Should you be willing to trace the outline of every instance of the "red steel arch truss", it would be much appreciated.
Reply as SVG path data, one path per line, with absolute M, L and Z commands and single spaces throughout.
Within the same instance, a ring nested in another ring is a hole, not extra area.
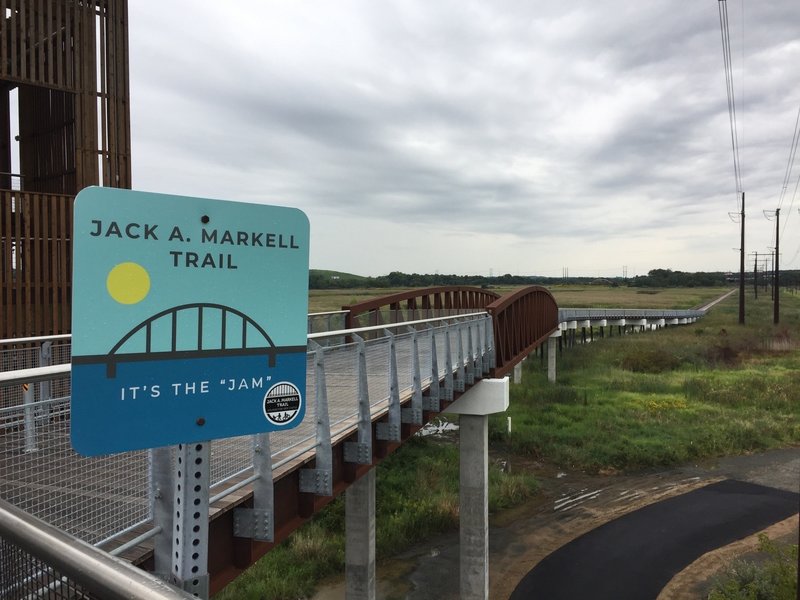
M 498 299 L 486 307 L 493 320 L 496 365 L 492 372 L 492 377 L 501 377 L 510 372 L 514 367 L 537 347 L 544 343 L 559 326 L 558 307 L 554 297 L 546 288 L 539 286 L 528 286 Z

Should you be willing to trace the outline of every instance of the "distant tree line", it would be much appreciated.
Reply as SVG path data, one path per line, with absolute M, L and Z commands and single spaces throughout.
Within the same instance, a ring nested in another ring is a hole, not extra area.
M 734 275 L 722 272 L 696 272 L 692 273 L 679 271 L 673 271 L 669 269 L 653 269 L 645 276 L 637 276 L 627 281 L 628 285 L 635 287 L 657 287 L 661 288 L 680 287 L 712 287 L 729 285 L 732 281 L 738 281 L 738 273 Z
M 387 275 L 375 277 L 364 277 L 346 273 L 317 270 L 310 270 L 309 287 L 313 289 L 392 288 L 405 288 L 461 285 L 481 287 L 531 285 L 542 285 L 547 286 L 571 284 L 580 285 L 594 284 L 611 286 L 654 287 L 710 287 L 730 285 L 738 281 L 738 274 L 719 272 L 697 272 L 693 273 L 663 269 L 653 269 L 646 275 L 625 279 L 621 277 L 613 278 L 572 277 L 566 279 L 559 277 L 525 276 L 506 274 L 491 277 L 478 275 L 427 274 L 392 272 Z

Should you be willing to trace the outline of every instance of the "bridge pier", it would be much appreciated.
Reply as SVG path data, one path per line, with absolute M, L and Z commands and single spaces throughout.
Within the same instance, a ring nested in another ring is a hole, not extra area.
M 487 600 L 489 587 L 488 553 L 488 415 L 505 411 L 509 404 L 509 378 L 502 379 L 485 379 L 478 382 L 444 411 L 448 413 L 459 414 L 460 480 L 460 600 Z
M 547 344 L 548 354 L 548 381 L 552 383 L 556 383 L 556 342 L 555 338 L 559 338 L 560 341 L 561 334 L 560 330 L 549 337 Z
M 345 551 L 346 573 L 346 600 L 376 600 L 375 544 L 375 469 L 371 468 L 367 473 L 349 487 L 345 493 L 345 514 L 346 546 Z

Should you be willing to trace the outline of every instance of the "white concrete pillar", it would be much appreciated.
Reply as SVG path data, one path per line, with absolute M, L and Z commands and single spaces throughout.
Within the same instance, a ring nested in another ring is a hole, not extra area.
M 345 491 L 345 507 L 346 547 L 345 551 L 346 571 L 346 600 L 376 600 L 375 548 L 375 469 L 372 468 Z
M 461 415 L 459 419 L 460 453 L 460 596 L 461 600 L 485 600 L 488 596 L 489 579 L 488 574 L 488 415 Z
M 522 381 L 522 361 L 514 366 L 513 375 L 513 384 L 520 384 Z
M 548 356 L 548 381 L 552 383 L 556 383 L 556 367 L 557 345 L 557 336 L 551 336 L 548 340 L 547 344 Z
M 460 600 L 487 600 L 489 587 L 488 538 L 488 415 L 506 411 L 509 401 L 509 379 L 485 379 L 478 382 L 443 412 L 459 414 L 460 464 Z

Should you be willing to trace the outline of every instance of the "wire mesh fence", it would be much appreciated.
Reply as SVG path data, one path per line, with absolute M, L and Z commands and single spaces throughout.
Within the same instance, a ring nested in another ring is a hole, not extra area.
M 98 596 L 90 594 L 73 581 L 48 565 L 38 558 L 30 554 L 7 540 L 0 537 L 0 597 L 4 600 L 27 600 L 36 599 L 59 600 L 104 600 Z

